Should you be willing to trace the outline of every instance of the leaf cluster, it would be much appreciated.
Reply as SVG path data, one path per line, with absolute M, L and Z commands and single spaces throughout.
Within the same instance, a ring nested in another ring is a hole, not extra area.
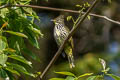
M 10 80 L 15 80 L 15 75 L 21 76 L 21 74 L 30 75 L 28 76 L 36 77 L 41 73 L 36 73 L 34 74 L 30 72 L 27 68 L 28 67 L 32 68 L 32 63 L 26 59 L 24 58 L 23 53 L 26 53 L 30 57 L 35 60 L 38 60 L 39 62 L 39 58 L 26 47 L 25 41 L 29 41 L 33 46 L 39 49 L 38 39 L 43 36 L 43 35 L 40 30 L 39 27 L 34 24 L 34 19 L 38 19 L 39 20 L 38 16 L 36 14 L 32 9 L 33 8 L 29 8 L 21 7 L 23 8 L 17 7 L 7 7 L 9 8 L 4 8 L 0 9 L 0 77 L 5 78 L 9 77 Z M 32 0 L 0 0 L 0 6 L 2 6 L 6 4 L 15 4 L 26 5 L 30 4 L 30 1 Z
M 102 74 L 100 75 L 96 75 L 92 73 L 86 73 L 79 76 L 77 76 L 74 74 L 70 72 L 64 72 L 66 71 L 62 72 L 56 72 L 54 73 L 64 75 L 67 77 L 63 78 L 52 78 L 48 80 L 80 80 L 78 79 L 82 80 L 79 78 L 86 77 L 86 79 L 84 80 L 104 80 L 104 77 L 107 76 L 108 76 L 115 80 L 120 80 L 120 77 L 113 74 L 109 74 L 108 72 L 110 69 L 111 68 L 106 68 L 106 64 L 105 60 L 101 59 L 99 59 L 100 62 L 102 66 L 103 70 L 101 70 Z

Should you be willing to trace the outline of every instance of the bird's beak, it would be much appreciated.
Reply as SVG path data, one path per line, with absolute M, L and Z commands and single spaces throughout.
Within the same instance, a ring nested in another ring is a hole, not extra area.
M 51 21 L 55 22 L 57 20 L 51 19 Z

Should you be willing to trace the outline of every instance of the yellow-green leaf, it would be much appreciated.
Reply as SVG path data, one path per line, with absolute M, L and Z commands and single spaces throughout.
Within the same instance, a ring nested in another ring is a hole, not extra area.
M 106 74 L 111 77 L 115 80 L 120 80 L 120 76 L 117 76 L 113 74 Z
M 14 35 L 15 35 L 26 38 L 29 38 L 24 34 L 19 32 L 7 31 L 3 31 Z
M 7 75 L 6 71 L 2 68 L 0 70 L 0 78 L 3 77 L 1 78 L 6 78 L 7 76 Z
M 68 77 L 64 80 L 75 80 L 75 78 L 71 76 L 66 76 Z
M 30 66 L 31 67 L 32 67 L 31 63 L 32 64 L 31 62 L 26 60 L 24 57 L 17 55 L 9 55 L 8 57 L 16 60 L 26 64 Z
M 95 80 L 96 78 L 96 76 L 91 76 L 86 79 L 88 80 Z
M 55 73 L 64 75 L 76 77 L 73 73 L 69 72 L 55 72 Z
M 89 14 L 87 17 L 90 21 L 91 18 Z
M 86 73 L 84 74 L 77 77 L 78 78 L 88 76 L 92 75 L 94 73 Z
M 39 76 L 40 76 L 41 72 L 38 72 L 34 74 L 34 76 L 35 78 Z
M 23 66 L 16 64 L 7 62 L 7 65 L 11 67 L 13 67 L 13 69 L 14 69 L 25 74 L 30 76 L 35 77 L 35 75 L 33 74 L 28 72 Z
M 81 5 L 77 4 L 76 7 L 83 7 Z
M 7 44 L 0 36 L 0 49 L 1 51 L 5 49 L 7 45 Z
M 43 35 L 40 30 L 36 29 L 37 28 L 32 28 L 33 32 L 34 32 L 38 34 L 42 36 L 40 37 L 43 37 Z
M 5 68 L 5 69 L 10 72 L 18 75 L 19 76 L 20 76 L 20 72 L 19 74 L 16 70 L 14 70 L 8 67 Z
M 3 65 L 5 64 L 8 58 L 8 56 L 4 54 L 0 54 L 0 64 Z
M 68 16 L 67 19 L 67 21 L 70 21 L 72 18 L 72 16 Z
M 32 15 L 32 8 L 24 7 L 23 6 L 23 10 Z
M 7 48 L 3 51 L 12 52 L 13 53 L 17 51 L 11 48 Z

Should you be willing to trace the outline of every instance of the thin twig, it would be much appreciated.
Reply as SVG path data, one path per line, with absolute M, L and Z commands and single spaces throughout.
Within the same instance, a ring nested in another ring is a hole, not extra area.
M 14 7 L 12 6 L 17 7 L 28 7 L 42 9 L 46 10 L 59 11 L 65 12 L 78 13 L 79 15 L 79 11 L 72 10 L 66 9 L 55 8 L 42 6 L 30 5 L 17 5 L 19 4 L 15 5 L 11 5 L 7 4 L 6 5 L 0 6 L 0 9 L 8 7 Z M 103 19 L 104 19 L 115 24 L 116 24 L 120 25 L 120 22 L 118 21 L 116 21 L 105 16 L 100 15 L 91 13 L 88 15 L 96 17 Z M 85 13 L 84 11 L 83 14 Z
M 96 4 L 97 4 L 98 0 L 95 0 L 93 4 L 92 5 L 83 16 L 82 19 L 78 20 L 77 24 L 76 24 L 72 30 L 70 32 L 68 36 L 68 38 L 67 36 L 63 43 L 58 50 L 48 65 L 42 73 L 40 77 L 42 79 L 50 68 L 54 63 L 57 59 L 61 53 L 65 45 L 68 40 L 76 31 L 80 26 L 81 24 L 88 15 L 92 9 L 93 9 Z
M 10 7 L 10 5 L 9 4 L 5 4 L 5 5 L 0 6 L 0 9 L 8 7 Z
M 91 14 L 88 15 L 92 16 L 104 19 L 115 24 L 116 24 L 120 25 L 120 22 L 118 21 L 113 20 L 105 16 L 100 15 L 96 14 L 89 13 Z

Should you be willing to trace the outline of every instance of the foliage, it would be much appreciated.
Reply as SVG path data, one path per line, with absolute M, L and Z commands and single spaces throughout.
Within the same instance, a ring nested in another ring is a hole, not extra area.
M 36 60 L 40 60 L 35 56 L 35 54 L 31 52 L 31 51 L 27 49 L 25 43 L 25 39 L 27 42 L 27 40 L 34 46 L 39 49 L 39 45 L 37 40 L 40 36 L 44 35 L 40 32 L 39 27 L 37 27 L 33 22 L 36 17 L 38 20 L 38 17 L 34 11 L 30 8 L 22 7 L 23 8 L 17 7 L 7 7 L 9 8 L 4 8 L 0 9 L 0 43 L 0 77 L 5 78 L 9 77 L 10 79 L 11 80 L 15 80 L 15 77 L 13 76 L 17 75 L 20 76 L 22 74 L 28 75 L 34 77 L 36 77 L 38 73 L 34 74 L 30 72 L 27 68 L 28 67 L 32 68 L 32 63 L 24 58 L 23 53 L 23 52 L 30 56 L 32 58 Z M 30 1 L 32 0 L 0 0 L 0 6 L 7 4 L 18 4 L 25 5 L 30 4 Z
M 63 75 L 65 75 L 65 78 L 52 78 L 48 80 L 78 80 L 83 77 L 87 77 L 86 78 L 85 80 L 104 80 L 104 77 L 107 76 L 108 76 L 114 79 L 115 80 L 120 80 L 120 77 L 113 74 L 109 74 L 108 72 L 110 69 L 111 68 L 106 68 L 106 63 L 103 59 L 99 59 L 100 62 L 102 66 L 103 70 L 101 70 L 102 74 L 98 75 L 96 75 L 92 73 L 86 73 L 79 76 L 77 76 L 74 74 L 70 72 L 55 72 L 55 73 Z
M 72 16 L 68 16 L 67 19 L 67 21 L 73 20 L 71 21 L 74 23 L 73 27 L 75 27 L 75 26 L 79 20 L 83 17 L 83 14 L 84 10 L 85 10 L 90 7 L 90 4 L 87 2 L 86 2 L 82 5 L 77 4 L 77 5 L 75 6 L 80 8 L 79 13 L 79 15 L 77 19 L 75 21 L 74 18 Z M 90 21 L 90 15 L 89 15 L 87 17 Z

